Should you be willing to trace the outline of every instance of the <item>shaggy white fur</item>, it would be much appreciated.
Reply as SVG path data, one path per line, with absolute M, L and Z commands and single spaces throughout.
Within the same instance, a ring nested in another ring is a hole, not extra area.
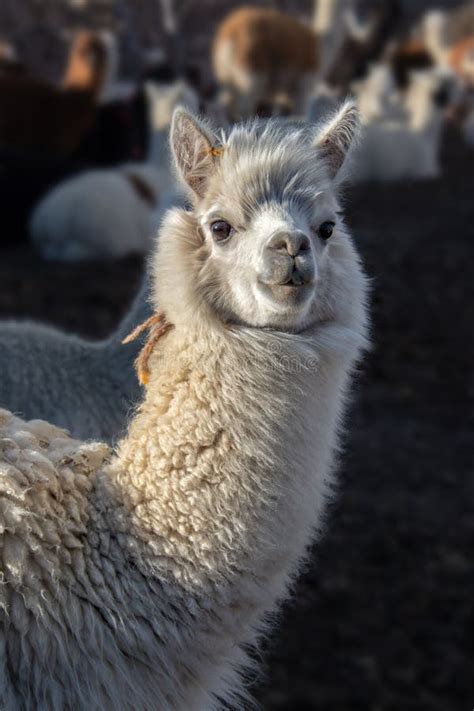
M 330 492 L 338 430 L 351 371 L 366 341 L 366 284 L 354 247 L 341 218 L 333 179 L 357 129 L 357 115 L 348 105 L 325 127 L 317 131 L 275 124 L 235 127 L 221 146 L 190 114 L 177 111 L 171 133 L 178 168 L 193 193 L 193 211 L 172 210 L 162 228 L 154 263 L 156 301 L 174 327 L 162 338 L 151 359 L 151 374 L 144 401 L 115 454 L 102 445 L 76 443 L 46 423 L 23 423 L 7 413 L 0 414 L 0 511 L 3 577 L 0 659 L 0 707 L 8 711 L 18 708 L 180 710 L 243 707 L 245 648 L 256 641 L 276 604 L 284 597 L 308 545 L 321 526 L 325 503 Z M 246 274 L 228 270 L 234 260 Z

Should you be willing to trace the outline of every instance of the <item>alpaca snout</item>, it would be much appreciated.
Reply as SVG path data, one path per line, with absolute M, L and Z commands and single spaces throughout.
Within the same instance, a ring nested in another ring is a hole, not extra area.
M 266 256 L 264 263 L 259 276 L 259 281 L 266 285 L 280 285 L 291 284 L 295 286 L 302 286 L 310 284 L 315 281 L 316 271 L 314 261 L 310 253 L 308 256 L 300 256 L 294 257 L 278 255 Z
M 266 285 L 285 285 L 302 286 L 314 282 L 316 273 L 316 267 L 309 237 L 302 230 L 292 232 L 278 232 L 271 237 L 264 250 L 262 267 L 259 280 Z
M 295 257 L 310 250 L 310 239 L 305 233 L 299 230 L 294 231 L 280 231 L 274 234 L 270 239 L 267 245 L 266 249 L 272 252 L 276 252 L 280 254 L 287 255 L 291 257 Z

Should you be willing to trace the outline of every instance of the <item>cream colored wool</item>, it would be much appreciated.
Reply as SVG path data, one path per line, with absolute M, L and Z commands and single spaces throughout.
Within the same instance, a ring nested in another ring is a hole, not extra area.
M 324 246 L 315 240 L 305 255 L 317 258 L 318 270 L 305 322 L 286 304 L 259 326 L 266 312 L 248 301 L 235 307 L 230 283 L 226 294 L 218 262 L 225 253 L 213 251 L 202 216 L 220 199 L 234 212 L 255 189 L 249 231 L 258 243 L 274 212 L 285 209 L 302 219 L 304 206 L 318 213 L 323 192 L 336 210 L 333 176 L 342 163 L 358 121 L 353 107 L 347 107 L 312 139 L 305 130 L 287 126 L 234 128 L 221 151 L 187 160 L 206 143 L 206 131 L 185 112 L 176 112 L 172 136 L 177 162 L 185 180 L 196 188 L 193 211 L 171 210 L 163 225 L 154 262 L 156 301 L 174 327 L 161 340 L 151 358 L 151 374 L 144 401 L 114 454 L 103 444 L 85 444 L 69 439 L 64 432 L 40 421 L 25 423 L 3 410 L 0 414 L 0 502 L 2 587 L 0 709 L 190 711 L 245 706 L 245 647 L 254 643 L 284 596 L 309 544 L 320 530 L 324 506 L 330 493 L 338 427 L 350 373 L 366 341 L 365 281 L 351 240 L 339 217 L 331 240 Z M 280 188 L 292 184 L 294 200 L 278 199 Z M 232 204 L 224 176 L 233 165 Z M 257 191 L 270 186 L 271 203 Z M 285 327 L 275 328 L 274 319 L 285 320 Z M 251 187 L 248 169 L 256 180 Z M 254 269 L 249 255 L 248 273 Z

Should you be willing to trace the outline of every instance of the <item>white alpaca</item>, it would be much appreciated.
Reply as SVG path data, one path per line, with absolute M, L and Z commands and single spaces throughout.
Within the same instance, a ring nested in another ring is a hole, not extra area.
M 434 178 L 440 175 L 439 152 L 444 116 L 443 105 L 438 105 L 439 98 L 445 91 L 444 87 L 445 79 L 433 71 L 414 73 L 404 103 L 407 118 L 396 119 L 391 116 L 372 121 L 366 125 L 361 147 L 361 155 L 352 178 L 357 181 L 380 180 L 384 181 L 399 180 L 403 178 Z
M 151 83 L 146 86 L 151 142 L 147 163 L 127 164 L 113 169 L 91 170 L 64 181 L 47 194 L 35 208 L 30 223 L 30 237 L 41 254 L 48 259 L 67 261 L 106 257 L 119 257 L 132 253 L 146 253 L 149 249 L 163 211 L 179 199 L 174 178 L 169 170 L 168 131 L 173 110 L 176 105 L 188 105 L 193 110 L 197 110 L 198 101 L 195 93 L 182 81 L 169 86 L 160 86 L 155 88 Z
M 83 439 L 102 439 L 108 442 L 116 441 L 124 433 L 128 419 L 141 396 L 140 386 L 133 376 L 133 363 L 139 351 L 139 343 L 126 349 L 120 344 L 136 323 L 144 320 L 151 315 L 148 299 L 148 284 L 146 280 L 135 299 L 130 310 L 114 333 L 104 341 L 92 342 L 49 326 L 37 323 L 13 321 L 0 323 L 0 407 L 9 409 L 27 419 L 40 418 L 67 429 L 75 437 Z
M 353 82 L 352 89 L 364 124 L 379 119 L 391 119 L 402 120 L 407 118 L 407 113 L 395 84 L 394 76 L 389 65 L 380 63 L 371 66 L 365 79 Z
M 449 59 L 449 49 L 446 34 L 448 17 L 446 12 L 439 10 L 432 10 L 424 15 L 421 25 L 421 38 L 437 65 L 444 68 L 448 67 Z
M 320 130 L 275 124 L 235 127 L 221 146 L 188 112 L 177 111 L 172 125 L 172 145 L 177 164 L 194 197 L 192 211 L 172 210 L 163 225 L 154 262 L 155 302 L 166 315 L 168 327 L 156 316 L 150 340 L 141 357 L 142 373 L 150 373 L 145 398 L 126 436 L 113 454 L 104 445 L 77 443 L 46 423 L 21 421 L 4 412 L 0 417 L 2 585 L 2 625 L 0 707 L 6 711 L 22 708 L 170 711 L 243 707 L 244 685 L 240 673 L 248 662 L 245 650 L 260 635 L 267 615 L 283 599 L 312 538 L 319 531 L 333 476 L 334 454 L 349 377 L 366 339 L 366 285 L 357 254 L 342 220 L 336 194 L 336 176 L 359 123 L 354 107 L 347 105 Z

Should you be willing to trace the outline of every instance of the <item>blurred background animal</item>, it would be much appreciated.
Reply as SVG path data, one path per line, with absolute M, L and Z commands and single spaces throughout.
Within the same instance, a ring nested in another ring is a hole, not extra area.
M 304 110 L 305 95 L 316 79 L 320 60 L 316 37 L 312 30 L 292 17 L 270 9 L 245 7 L 232 12 L 219 26 L 213 45 L 212 54 L 214 73 L 222 88 L 222 101 L 227 107 L 232 119 L 239 119 L 263 112 L 299 113 Z
M 193 110 L 198 111 L 198 96 L 182 79 L 170 85 L 156 85 L 148 80 L 145 86 L 149 132 L 147 161 L 140 163 L 128 163 L 113 168 L 87 171 L 62 182 L 44 197 L 34 209 L 30 224 L 30 236 L 40 253 L 48 259 L 71 261 L 103 257 L 121 257 L 131 253 L 146 253 L 158 228 L 163 211 L 179 200 L 179 192 L 172 174 L 168 146 L 168 131 L 173 111 L 177 106 L 186 106 Z
M 127 314 L 111 337 L 99 342 L 94 342 L 43 324 L 25 321 L 0 321 L 0 407 L 9 409 L 27 419 L 42 419 L 67 430 L 76 438 L 102 440 L 110 443 L 118 440 L 125 430 L 129 418 L 141 396 L 141 388 L 135 375 L 134 362 L 142 346 L 141 338 L 125 349 L 121 342 L 136 326 L 150 316 L 148 279 L 145 279 Z

